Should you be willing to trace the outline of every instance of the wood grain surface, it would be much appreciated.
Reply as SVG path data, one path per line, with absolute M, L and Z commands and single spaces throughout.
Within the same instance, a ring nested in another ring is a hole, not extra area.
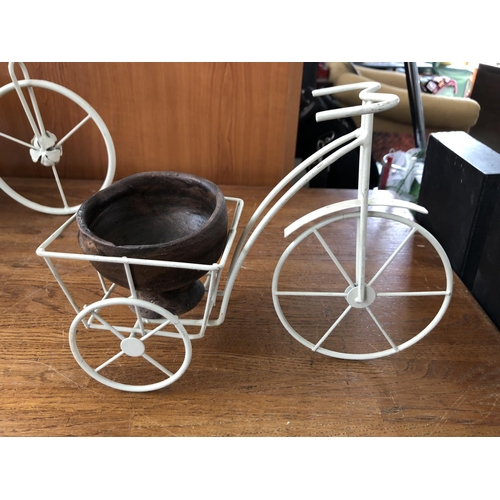
M 48 80 L 68 88 L 86 100 L 103 119 L 113 138 L 117 159 L 116 180 L 139 171 L 170 170 L 197 174 L 219 184 L 254 185 L 274 186 L 293 167 L 299 110 L 302 63 L 261 63 L 255 62 L 208 63 L 26 63 L 31 79 Z M 63 145 L 63 156 L 59 165 L 59 175 L 64 178 L 105 179 L 107 157 L 104 143 L 95 123 L 88 122 Z M 44 89 L 37 89 L 36 94 L 46 128 L 60 139 L 85 117 L 85 112 L 65 97 Z M 0 137 L 2 156 L 0 163 L 0 176 L 49 177 L 51 170 L 31 162 L 26 147 Z M 33 135 L 15 91 L 10 91 L 0 99 L 0 131 L 29 143 Z M 0 87 L 11 82 L 6 63 L 0 63 Z M 18 68 L 18 78 L 23 79 Z
M 371 361 L 352 361 L 336 359 L 311 352 L 286 332 L 275 313 L 270 290 L 274 265 L 288 243 L 283 237 L 283 228 L 299 216 L 321 206 L 355 196 L 353 192 L 340 190 L 303 189 L 273 220 L 248 255 L 233 290 L 226 320 L 221 326 L 209 328 L 203 339 L 193 341 L 193 359 L 186 373 L 170 387 L 155 392 L 134 394 L 111 389 L 90 378 L 77 364 L 68 346 L 68 328 L 75 314 L 43 260 L 35 255 L 35 250 L 66 218 L 31 212 L 0 192 L 0 331 L 3 337 L 0 349 L 0 436 L 498 436 L 500 432 L 500 337 L 498 331 L 457 277 L 450 307 L 439 325 L 419 343 L 395 355 Z M 395 287 L 409 270 L 408 279 L 420 284 L 433 281 L 442 270 L 431 257 L 427 257 L 425 245 L 418 244 L 403 253 L 393 279 Z M 99 286 L 87 263 L 64 263 L 63 270 L 70 284 L 83 296 L 94 296 Z M 433 316 L 423 297 L 408 307 L 389 309 L 379 314 L 409 328 L 413 323 Z M 264 188 L 221 186 L 225 195 L 241 197 L 246 202 L 240 228 L 244 226 L 268 190 Z M 299 325 L 313 328 L 330 310 L 318 301 L 301 305 Z M 352 235 L 340 227 L 327 233 L 332 245 L 338 245 L 343 258 L 353 258 L 353 249 L 348 250 Z M 348 333 L 363 334 L 366 326 L 361 315 L 346 324 Z M 87 181 L 75 181 L 73 190 L 86 197 L 97 184 Z M 376 242 L 381 250 L 392 246 L 398 232 L 386 232 Z M 76 249 L 76 233 L 71 233 L 58 243 Z M 11 181 L 34 191 L 43 187 L 42 182 L 33 187 L 29 180 Z M 324 273 L 305 267 L 304 274 L 331 279 Z M 324 258 L 307 246 L 313 264 Z M 298 257 L 297 266 L 305 264 Z

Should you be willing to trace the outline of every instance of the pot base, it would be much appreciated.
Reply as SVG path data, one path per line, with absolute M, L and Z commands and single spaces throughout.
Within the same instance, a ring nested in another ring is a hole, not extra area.
M 197 280 L 192 284 L 182 289 L 163 293 L 137 292 L 138 298 L 153 303 L 162 307 L 174 315 L 178 316 L 192 310 L 203 298 L 205 291 L 205 287 L 201 281 Z M 150 319 L 157 319 L 161 317 L 153 311 L 145 308 L 140 308 L 140 313 L 143 318 Z

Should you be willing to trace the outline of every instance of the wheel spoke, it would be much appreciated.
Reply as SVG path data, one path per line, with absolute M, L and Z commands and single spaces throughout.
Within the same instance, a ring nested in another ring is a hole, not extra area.
M 154 366 L 170 377 L 172 377 L 174 374 L 155 360 L 150 356 L 146 354 L 143 354 L 142 357 L 152 364 Z
M 381 292 L 377 293 L 377 297 L 409 297 L 430 296 L 447 296 L 452 294 L 448 291 L 416 291 L 414 292 Z
M 85 123 L 91 118 L 91 115 L 89 114 L 82 120 L 69 132 L 57 143 L 56 147 L 60 146 L 70 137 Z
M 8 135 L 0 132 L 0 136 L 17 143 L 27 147 L 31 149 L 34 149 L 33 145 L 18 139 Z
M 397 352 L 399 351 L 398 347 L 396 345 L 384 329 L 375 316 L 369 307 L 365 308 L 369 314 L 376 325 L 382 333 L 389 343 L 393 349 Z
M 274 295 L 283 296 L 296 296 L 305 297 L 309 296 L 318 297 L 346 297 L 346 292 L 316 292 L 294 291 L 276 291 Z
M 136 327 L 139 326 L 141 337 L 145 337 L 145 332 L 144 323 L 141 315 L 140 314 L 139 307 L 135 305 L 134 304 L 134 308 L 136 316 L 136 322 L 134 328 L 138 328 Z
M 116 336 L 121 340 L 124 340 L 126 337 L 123 335 L 114 327 L 101 317 L 100 315 L 93 311 L 92 316 L 96 318 L 103 325 L 107 328 Z
M 55 166 L 52 166 L 52 169 L 55 180 L 62 200 L 64 207 L 64 208 L 68 209 L 70 207 L 69 206 L 66 199 L 59 177 L 57 173 L 57 170 Z
M 146 334 L 143 334 L 142 341 L 143 341 L 150 337 L 154 335 L 167 325 L 171 324 L 171 322 L 170 320 L 166 320 L 154 329 Z
M 316 229 L 315 228 L 314 233 L 320 242 L 323 247 L 335 264 L 350 286 L 354 286 L 352 281 L 343 267 L 328 245 Z
M 150 355 L 144 354 L 141 356 L 154 366 L 170 377 L 172 377 L 174 374 L 151 357 Z M 92 314 L 106 327 L 116 336 L 122 341 L 126 338 L 111 325 L 95 312 Z M 169 324 L 170 324 L 170 320 L 166 320 L 157 327 L 147 334 L 145 334 L 143 329 L 143 337 L 141 341 L 143 341 L 150 337 Z M 100 365 L 100 366 L 94 370 L 98 372 L 105 367 L 123 355 L 125 353 L 122 351 L 113 356 L 108 360 Z
M 393 253 L 382 266 L 368 284 L 368 286 L 372 286 L 373 284 L 383 272 L 390 264 L 399 253 L 406 244 L 417 230 L 416 228 L 412 228 L 412 229 L 401 243 Z
M 100 365 L 99 367 L 95 368 L 95 371 L 98 372 L 123 355 L 124 353 L 125 352 L 121 351 L 115 355 Z
M 343 319 L 351 309 L 352 307 L 350 304 L 334 323 L 330 328 L 323 336 L 318 343 L 314 346 L 312 350 L 315 352 L 328 337 Z

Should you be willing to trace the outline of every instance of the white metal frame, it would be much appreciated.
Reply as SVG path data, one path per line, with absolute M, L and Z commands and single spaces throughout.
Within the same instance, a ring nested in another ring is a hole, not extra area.
M 202 338 L 208 326 L 220 325 L 224 321 L 225 310 L 221 309 L 218 318 L 211 320 L 211 313 L 217 303 L 217 299 L 226 293 L 218 291 L 222 272 L 229 257 L 244 204 L 243 200 L 226 196 L 226 203 L 232 205 L 234 209 L 224 250 L 218 262 L 210 265 L 123 257 L 111 257 L 55 251 L 50 246 L 67 231 L 70 226 L 75 224 L 76 214 L 66 221 L 45 241 L 36 249 L 36 254 L 43 258 L 75 311 L 76 315 L 70 327 L 69 336 L 71 350 L 78 364 L 91 376 L 98 381 L 115 389 L 133 392 L 142 392 L 155 390 L 168 386 L 178 379 L 186 371 L 191 359 L 191 340 Z M 145 266 L 189 269 L 207 272 L 205 283 L 206 294 L 202 316 L 198 318 L 180 319 L 161 307 L 138 298 L 132 272 L 130 266 Z M 107 263 L 123 265 L 131 297 L 113 297 L 115 283 L 108 285 L 100 273 L 96 271 L 102 290 L 102 298 L 91 304 L 80 306 L 75 299 L 72 292 L 63 279 L 56 264 L 57 260 L 66 260 Z M 120 358 L 123 354 L 141 356 L 157 368 L 160 381 L 143 385 L 125 384 L 114 381 L 100 374 L 100 369 Z M 138 352 L 127 352 L 127 347 L 123 345 L 125 339 L 134 339 L 134 344 L 145 344 L 148 338 L 154 335 L 179 339 L 184 343 L 185 351 L 184 361 L 180 369 L 174 373 L 146 353 L 144 349 Z M 99 367 L 92 367 L 82 358 L 77 345 L 77 329 L 81 324 L 87 329 L 91 329 L 107 331 L 118 337 L 117 352 L 112 354 L 108 360 Z M 100 310 L 105 306 L 127 305 L 134 309 L 136 321 L 134 326 L 120 325 L 110 325 L 100 315 Z M 150 309 L 160 315 L 162 319 L 146 319 L 141 316 L 140 308 Z M 164 327 L 175 325 L 176 332 L 168 331 Z M 197 333 L 188 333 L 184 327 L 195 329 Z
M 191 338 L 178 318 L 158 305 L 132 297 L 127 298 L 117 297 L 104 299 L 84 307 L 75 317 L 70 327 L 69 334 L 70 347 L 74 357 L 84 371 L 98 381 L 112 388 L 132 392 L 146 392 L 160 389 L 172 384 L 182 376 L 189 366 L 192 356 Z M 116 336 L 120 341 L 119 347 L 115 353 L 99 366 L 91 367 L 80 353 L 77 341 L 77 329 L 81 322 L 87 328 L 99 329 L 110 332 Z M 119 359 L 123 355 L 143 358 L 157 368 L 161 380 L 157 382 L 141 385 L 121 383 L 104 376 L 99 373 L 102 369 Z M 174 372 L 170 371 L 168 367 L 160 363 L 146 352 L 146 340 L 153 336 L 167 337 L 179 339 L 183 342 L 185 353 L 181 366 Z M 137 319 L 134 327 L 128 328 L 118 325 L 111 325 L 101 317 L 101 309 L 108 307 L 114 307 L 119 305 L 126 305 L 135 309 Z M 157 313 L 162 319 L 154 321 L 153 328 L 149 327 L 153 322 L 143 319 L 139 313 L 139 308 L 149 309 Z M 177 332 L 167 332 L 163 329 L 170 325 L 175 326 Z
M 130 299 L 121 299 L 120 303 L 128 303 L 136 309 L 138 324 L 131 330 L 116 325 L 112 331 L 115 335 L 127 333 L 131 336 L 155 334 L 162 334 L 161 328 L 145 331 L 141 325 L 149 322 L 155 325 L 155 320 L 142 320 L 138 311 L 138 301 L 130 269 L 130 265 L 141 265 L 198 269 L 208 273 L 206 284 L 207 299 L 202 319 L 173 319 L 166 310 L 162 314 L 178 326 L 178 333 L 169 333 L 165 335 L 176 335 L 188 345 L 189 341 L 203 336 L 207 327 L 219 325 L 224 321 L 233 286 L 242 264 L 256 240 L 268 224 L 284 205 L 315 176 L 344 155 L 356 148 L 360 148 L 358 198 L 327 206 L 303 216 L 285 229 L 285 237 L 310 223 L 315 223 L 315 228 L 320 227 L 324 217 L 334 215 L 326 223 L 341 217 L 357 217 L 356 272 L 355 279 L 350 281 L 350 290 L 343 295 L 351 307 L 365 307 L 369 312 L 369 306 L 374 299 L 371 282 L 367 282 L 365 265 L 366 255 L 366 234 L 368 218 L 373 215 L 368 208 L 374 206 L 387 206 L 408 209 L 425 213 L 425 209 L 416 204 L 400 200 L 389 200 L 385 198 L 369 197 L 369 171 L 373 123 L 373 114 L 396 106 L 400 100 L 395 95 L 375 93 L 381 88 L 379 83 L 362 83 L 313 91 L 315 96 L 355 90 L 359 90 L 362 105 L 317 113 L 318 121 L 361 115 L 361 126 L 354 131 L 329 143 L 300 164 L 275 186 L 253 214 L 240 237 L 232 258 L 223 291 L 218 290 L 222 271 L 225 265 L 235 238 L 239 219 L 243 208 L 243 200 L 235 198 L 226 198 L 227 202 L 235 204 L 234 216 L 229 231 L 227 245 L 219 262 L 212 265 L 203 265 L 192 263 L 164 262 L 140 259 L 101 257 L 52 251 L 48 248 L 74 221 L 75 215 L 67 221 L 36 250 L 37 255 L 42 256 L 77 313 L 70 330 L 72 349 L 77 360 L 88 373 L 101 382 L 122 390 L 138 391 L 153 390 L 167 385 L 178 378 L 178 374 L 165 381 L 145 386 L 125 386 L 108 381 L 79 359 L 74 342 L 74 329 L 82 322 L 86 328 L 109 328 L 106 324 L 94 321 L 87 321 L 86 317 L 96 318 L 100 308 L 109 303 L 114 286 L 107 287 L 98 273 L 104 294 L 100 301 L 81 308 L 77 305 L 57 271 L 52 259 L 71 259 L 120 263 L 125 267 L 131 294 Z M 437 295 L 445 297 L 438 314 L 425 329 L 404 345 L 396 346 L 388 338 L 391 348 L 367 355 L 354 353 L 348 355 L 323 349 L 320 345 L 312 345 L 290 327 L 280 308 L 277 281 L 284 261 L 293 247 L 300 242 L 307 230 L 290 245 L 278 263 L 273 280 L 273 300 L 279 317 L 286 329 L 303 344 L 318 352 L 331 356 L 352 359 L 364 359 L 389 355 L 412 345 L 433 329 L 445 313 L 451 297 L 453 283 L 451 267 L 444 251 L 435 238 L 413 221 L 391 214 L 384 214 L 380 216 L 401 222 L 424 236 L 439 253 L 446 273 L 446 289 Z M 220 309 L 217 319 L 210 319 L 212 309 L 220 297 Z M 185 334 L 183 326 L 196 326 L 201 328 L 196 334 Z M 285 193 L 275 200 L 284 189 Z
M 140 300 L 137 295 L 136 288 L 130 268 L 132 266 L 145 266 L 196 270 L 207 273 L 207 278 L 205 282 L 206 296 L 206 302 L 203 317 L 198 319 L 181 319 L 181 323 L 186 326 L 200 327 L 198 333 L 189 335 L 190 339 L 197 339 L 203 337 L 207 327 L 220 325 L 224 321 L 225 311 L 221 310 L 218 319 L 210 319 L 210 315 L 217 301 L 218 296 L 225 295 L 225 291 L 219 293 L 218 289 L 221 278 L 221 273 L 227 262 L 236 234 L 239 221 L 244 205 L 243 200 L 231 197 L 225 197 L 226 203 L 234 205 L 234 213 L 229 229 L 225 247 L 221 257 L 218 262 L 210 265 L 206 264 L 190 263 L 124 257 L 113 257 L 64 252 L 51 250 L 50 247 L 71 225 L 76 223 L 76 213 L 61 226 L 45 241 L 37 248 L 36 254 L 44 259 L 59 285 L 77 314 L 83 309 L 77 304 L 70 289 L 64 282 L 53 260 L 74 260 L 90 262 L 98 262 L 123 265 L 132 299 Z M 103 291 L 102 301 L 111 297 L 116 285 L 107 286 L 102 276 L 97 272 L 98 278 Z M 156 320 L 148 320 L 154 324 Z
M 113 182 L 116 164 L 116 156 L 113 141 L 105 123 L 92 106 L 74 92 L 60 85 L 44 80 L 32 80 L 24 63 L 17 63 L 11 62 L 8 67 L 12 82 L 0 88 L 0 98 L 12 91 L 16 91 L 33 132 L 34 136 L 30 143 L 11 136 L 0 131 L 0 137 L 21 145 L 29 151 L 31 161 L 35 163 L 39 160 L 41 164 L 51 169 L 61 198 L 62 207 L 53 207 L 41 204 L 28 199 L 13 189 L 4 179 L 0 178 L 0 187 L 8 195 L 21 204 L 36 211 L 49 214 L 66 215 L 75 213 L 80 205 L 69 206 L 66 196 L 57 171 L 57 167 L 62 155 L 62 145 L 89 120 L 93 120 L 100 132 L 104 141 L 108 158 L 106 176 L 100 189 L 107 187 Z M 35 93 L 34 88 L 40 88 L 52 91 L 62 95 L 75 103 L 88 114 L 77 124 L 60 139 L 46 129 L 40 112 Z M 16 64 L 20 67 L 25 80 L 18 81 L 15 71 Z M 30 108 L 22 89 L 27 89 L 30 99 L 33 112 Z
M 364 284 L 365 294 L 363 301 L 359 299 L 359 284 L 353 281 L 345 271 L 339 260 L 318 232 L 321 228 L 342 220 L 354 218 L 359 223 L 362 217 L 359 211 L 339 213 L 328 219 L 323 219 L 307 229 L 289 244 L 279 260 L 273 276 L 272 289 L 273 302 L 278 316 L 286 329 L 294 338 L 313 351 L 329 356 L 342 359 L 361 360 L 375 359 L 397 353 L 413 345 L 434 329 L 444 315 L 450 302 L 453 285 L 453 273 L 447 256 L 442 247 L 432 234 L 414 221 L 393 213 L 372 211 L 367 211 L 367 221 L 373 218 L 385 219 L 409 227 L 409 231 L 396 249 L 368 282 L 363 271 L 360 283 Z M 396 291 L 375 292 L 374 285 L 402 249 L 415 234 L 420 234 L 430 243 L 439 257 L 445 273 L 444 287 L 440 290 Z M 279 280 L 284 264 L 289 256 L 310 235 L 316 236 L 346 280 L 345 292 L 297 291 L 282 290 L 279 286 Z M 370 307 L 377 297 L 423 297 L 429 296 L 442 298 L 443 302 L 435 316 L 426 326 L 398 345 L 380 323 Z M 317 342 L 312 342 L 292 326 L 284 313 L 279 298 L 288 296 L 303 297 L 336 297 L 345 299 L 346 307 Z M 346 352 L 324 348 L 323 344 L 335 331 L 352 308 L 365 308 L 373 321 L 375 331 L 380 330 L 386 341 L 389 348 L 370 352 Z

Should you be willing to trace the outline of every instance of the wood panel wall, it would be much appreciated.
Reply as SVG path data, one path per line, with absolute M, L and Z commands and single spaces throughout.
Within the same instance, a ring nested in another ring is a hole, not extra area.
M 50 80 L 74 91 L 92 105 L 106 123 L 114 142 L 117 158 L 116 179 L 138 172 L 156 170 L 176 170 L 200 175 L 219 184 L 272 186 L 293 166 L 299 109 L 302 63 L 77 63 L 26 63 L 31 79 Z M 64 145 L 62 159 L 58 171 L 61 178 L 103 179 L 106 171 L 106 154 L 101 135 L 93 123 L 88 122 Z M 62 96 L 41 89 L 37 95 L 47 129 L 60 138 L 85 116 L 82 110 Z M 51 175 L 49 169 L 32 163 L 27 148 L 0 137 L 0 176 L 42 177 Z M 0 99 L 0 131 L 29 142 L 33 134 L 25 117 L 16 94 L 13 90 Z M 10 82 L 7 63 L 0 63 L 0 87 Z M 16 74 L 22 79 L 20 69 Z

